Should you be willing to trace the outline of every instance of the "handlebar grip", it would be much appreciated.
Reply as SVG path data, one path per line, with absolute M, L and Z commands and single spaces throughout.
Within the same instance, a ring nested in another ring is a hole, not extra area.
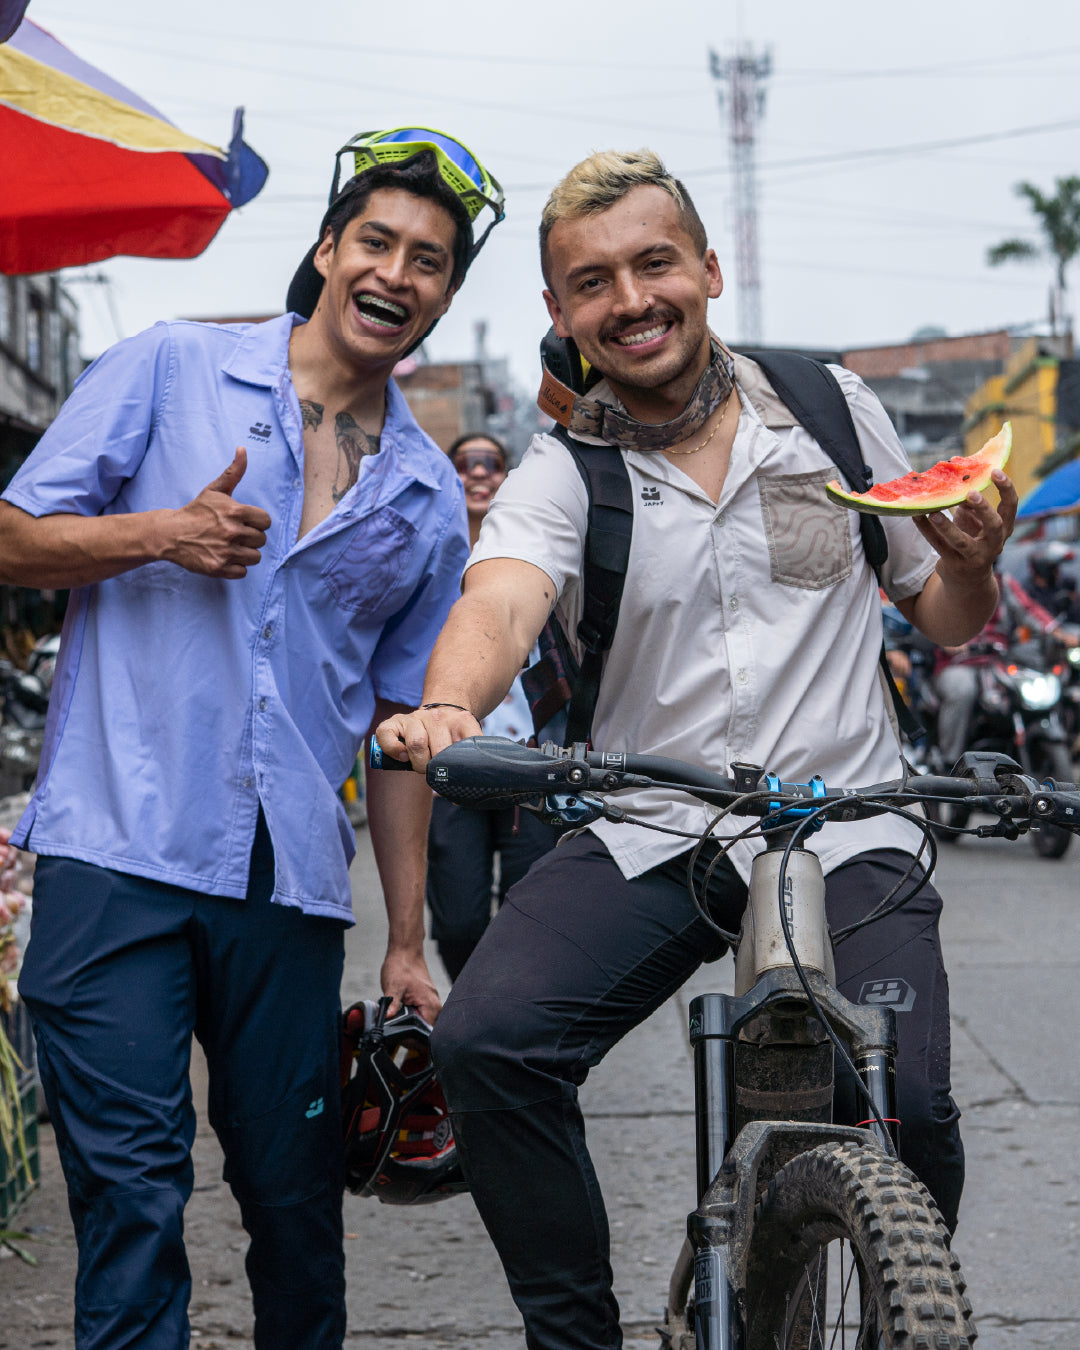
M 1050 792 L 1043 791 L 1034 795 L 1032 805 L 1037 819 L 1058 824 L 1076 833 L 1080 833 L 1080 792 L 1061 789 Z
M 397 770 L 412 771 L 412 765 L 409 760 L 401 761 L 386 754 L 379 745 L 374 734 L 371 734 L 368 755 L 368 768 L 384 770 Z

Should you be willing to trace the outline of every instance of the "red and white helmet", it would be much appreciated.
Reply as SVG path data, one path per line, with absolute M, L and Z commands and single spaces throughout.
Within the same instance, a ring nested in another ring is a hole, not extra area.
M 413 1009 L 403 1007 L 393 1018 L 386 1015 L 392 999 L 383 996 L 377 1003 L 369 1000 L 353 1004 L 344 1015 L 341 1069 L 346 1185 L 353 1194 L 375 1196 L 385 1203 L 406 1205 L 436 1201 L 468 1190 L 458 1159 L 445 1098 L 437 1082 L 429 1048 L 431 1025 Z

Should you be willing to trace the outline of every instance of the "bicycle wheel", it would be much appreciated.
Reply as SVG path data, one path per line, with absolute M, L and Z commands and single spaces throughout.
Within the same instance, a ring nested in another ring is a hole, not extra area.
M 747 1350 L 959 1350 L 969 1348 L 976 1336 L 959 1263 L 951 1252 L 947 1231 L 927 1191 L 903 1165 L 868 1146 L 832 1143 L 797 1156 L 777 1174 L 757 1206 L 749 1254 L 747 1281 Z

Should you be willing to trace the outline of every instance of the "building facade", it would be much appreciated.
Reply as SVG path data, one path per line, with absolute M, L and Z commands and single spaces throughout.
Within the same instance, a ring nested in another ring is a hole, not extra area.
M 81 370 L 77 306 L 55 275 L 0 276 L 0 487 L 5 486 L 57 414 Z M 0 585 L 0 655 L 21 664 L 34 638 L 57 628 L 66 602 L 66 592 L 39 591 Z
M 82 367 L 79 351 L 78 311 L 75 303 L 54 275 L 12 277 L 0 274 L 0 483 L 5 485 L 60 409 Z
M 977 450 L 1008 421 L 1012 424 L 1012 450 L 1008 471 L 1022 500 L 1052 468 L 1075 455 L 1080 446 L 1073 435 L 1063 442 L 1059 434 L 1057 397 L 1059 369 L 1065 350 L 1066 338 L 1031 337 L 1021 344 L 1011 355 L 1001 371 L 987 379 L 967 401 L 965 427 L 965 453 Z

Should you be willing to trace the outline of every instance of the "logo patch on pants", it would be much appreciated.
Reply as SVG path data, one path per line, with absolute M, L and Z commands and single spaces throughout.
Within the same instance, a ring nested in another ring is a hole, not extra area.
M 906 980 L 894 978 L 867 982 L 863 984 L 857 1001 L 859 1004 L 891 1007 L 896 1012 L 906 1012 L 911 1010 L 915 1002 L 916 992 Z
M 324 1109 L 324 1097 L 319 1097 L 310 1103 L 305 1112 L 306 1118 L 313 1118 L 323 1113 Z

